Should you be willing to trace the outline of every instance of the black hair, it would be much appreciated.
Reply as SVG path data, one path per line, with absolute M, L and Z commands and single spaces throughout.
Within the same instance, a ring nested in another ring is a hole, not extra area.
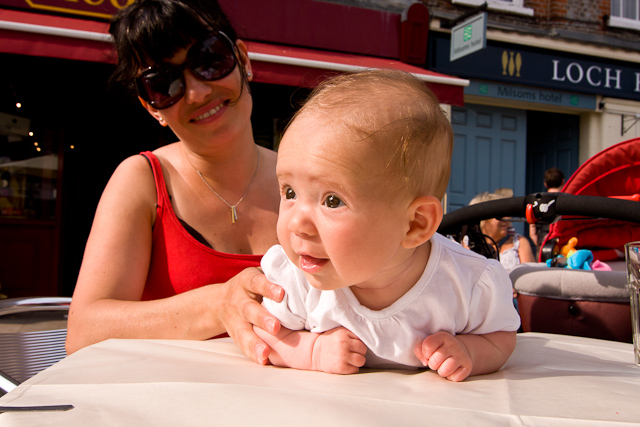
M 118 60 L 116 68 L 112 76 L 112 80 L 121 83 L 135 94 L 134 79 L 140 70 L 165 61 L 197 40 L 203 39 L 213 31 L 220 31 L 226 34 L 233 43 L 237 40 L 237 34 L 215 0 L 138 0 L 122 9 L 112 18 L 109 30 L 114 39 Z M 243 83 L 247 81 L 241 62 L 236 52 L 236 60 L 240 66 Z
M 544 177 L 544 181 L 548 188 L 560 188 L 564 181 L 564 175 L 562 171 L 558 168 L 552 167 L 545 172 Z

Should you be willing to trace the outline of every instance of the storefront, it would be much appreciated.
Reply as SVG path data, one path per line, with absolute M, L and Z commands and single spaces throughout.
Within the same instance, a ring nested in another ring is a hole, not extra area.
M 95 210 L 101 193 L 115 167 L 125 158 L 145 150 L 152 150 L 175 139 L 171 133 L 158 125 L 135 100 L 116 91 L 107 84 L 114 61 L 107 29 L 109 16 L 128 1 L 0 0 L 0 124 L 0 292 L 11 297 L 41 295 L 71 295 Z M 430 71 L 399 59 L 410 55 L 414 46 L 399 42 L 406 27 L 399 15 L 308 0 L 275 0 L 268 2 L 253 0 L 220 0 L 221 5 L 248 46 L 255 76 L 251 88 L 254 100 L 253 128 L 258 144 L 273 148 L 277 146 L 282 126 L 296 109 L 306 90 L 330 74 L 356 71 L 363 68 L 398 68 L 415 74 L 431 87 L 446 108 L 463 103 L 465 80 Z M 427 49 L 425 32 L 404 39 L 421 41 Z M 417 62 L 423 64 L 426 51 L 422 48 Z M 358 28 L 343 25 L 343 21 L 359 23 Z M 372 45 L 371 34 L 380 40 Z M 271 19 L 264 20 L 265 13 L 270 13 Z
M 466 205 L 476 193 L 504 187 L 512 188 L 516 196 L 543 190 L 543 172 L 550 167 L 559 167 L 567 178 L 584 161 L 606 147 L 637 136 L 637 112 L 640 108 L 640 65 L 612 55 L 588 55 L 582 52 L 544 48 L 520 44 L 517 36 L 512 37 L 513 43 L 488 40 L 485 49 L 450 62 L 450 34 L 431 32 L 428 68 L 470 79 L 470 85 L 464 89 L 465 108 L 454 108 L 452 120 L 456 135 L 456 143 L 452 177 L 449 188 L 450 208 Z

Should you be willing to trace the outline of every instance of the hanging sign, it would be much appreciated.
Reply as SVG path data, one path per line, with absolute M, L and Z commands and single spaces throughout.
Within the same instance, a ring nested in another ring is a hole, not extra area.
M 483 49 L 486 47 L 486 12 L 482 12 L 466 20 L 452 28 L 451 35 L 450 61 L 454 61 L 465 56 Z

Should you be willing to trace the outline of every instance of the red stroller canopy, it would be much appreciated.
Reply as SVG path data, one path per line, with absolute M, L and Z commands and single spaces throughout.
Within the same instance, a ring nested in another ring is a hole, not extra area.
M 562 188 L 562 192 L 577 195 L 616 197 L 640 194 L 640 138 L 635 138 L 614 145 L 596 154 L 579 167 Z M 592 250 L 595 259 L 606 260 L 613 260 L 618 258 L 625 243 L 636 240 L 640 240 L 640 218 L 634 223 L 604 219 L 575 219 L 563 218 L 551 226 L 549 234 L 545 240 L 558 238 L 557 246 L 564 246 L 571 237 L 578 237 L 578 248 Z

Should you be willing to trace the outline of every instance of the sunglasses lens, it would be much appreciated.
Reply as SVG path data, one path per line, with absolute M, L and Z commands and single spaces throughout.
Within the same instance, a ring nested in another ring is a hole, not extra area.
M 222 38 L 223 36 L 214 35 L 193 46 L 189 53 L 189 57 L 190 69 L 196 73 L 203 79 L 209 81 L 214 81 L 222 78 L 228 75 L 235 69 L 236 63 L 233 48 Z
M 165 64 L 165 65 L 151 69 L 138 78 L 138 90 L 142 98 L 148 102 L 155 108 L 160 109 L 167 108 L 179 100 L 184 94 L 185 87 L 182 70 L 178 67 L 172 66 Z
M 236 68 L 236 61 L 232 42 L 220 34 L 215 34 L 204 40 L 193 45 L 188 52 L 186 63 L 180 66 L 166 63 L 149 69 L 136 79 L 136 83 L 139 95 L 152 106 L 157 109 L 163 109 L 171 106 L 181 99 L 185 92 L 185 82 L 183 72 L 184 68 L 188 67 L 202 79 L 208 81 L 215 81 L 227 76 Z

